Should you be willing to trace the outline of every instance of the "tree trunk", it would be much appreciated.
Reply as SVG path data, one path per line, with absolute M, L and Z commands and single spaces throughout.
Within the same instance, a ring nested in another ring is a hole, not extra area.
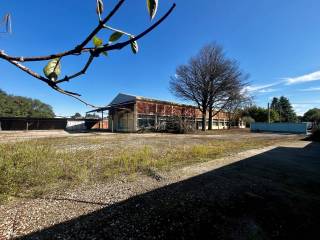
M 212 124 L 213 116 L 213 112 L 212 107 L 209 107 L 209 117 L 208 130 L 212 130 Z
M 203 113 L 202 111 L 202 131 L 206 131 L 206 108 Z

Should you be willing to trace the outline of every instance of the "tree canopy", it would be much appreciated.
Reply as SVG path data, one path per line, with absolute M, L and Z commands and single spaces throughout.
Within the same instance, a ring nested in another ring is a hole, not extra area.
M 250 106 L 252 107 L 245 108 L 242 112 L 241 116 L 246 119 L 249 118 L 253 119 L 256 122 L 268 122 L 268 109 L 267 109 L 260 107 L 254 106 Z M 279 116 L 277 112 L 275 110 L 271 109 L 270 112 L 270 122 L 275 122 L 279 121 Z
M 20 96 L 16 96 L 7 94 L 7 93 L 0 89 L 0 117 L 28 117 L 47 118 L 51 118 L 55 116 L 55 115 L 51 106 L 40 101 L 40 100 L 28 98 Z
M 77 112 L 72 116 L 71 117 L 72 119 L 76 119 L 83 118 L 81 114 Z
M 310 122 L 315 122 L 319 123 L 320 121 L 320 109 L 318 108 L 314 108 L 309 110 L 304 114 L 304 115 L 302 119 L 303 121 Z
M 271 104 L 271 109 L 277 112 L 279 116 L 279 121 L 282 122 L 293 122 L 297 121 L 297 116 L 293 109 L 293 108 L 288 98 L 282 96 L 279 98 L 274 97 Z

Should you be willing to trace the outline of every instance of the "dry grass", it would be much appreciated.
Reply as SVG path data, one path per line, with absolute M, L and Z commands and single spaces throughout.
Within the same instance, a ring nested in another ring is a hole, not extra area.
M 248 138 L 228 140 L 221 140 L 207 139 L 200 137 L 154 137 L 146 136 L 137 138 L 130 135 L 117 135 L 113 137 L 76 137 L 41 139 L 15 143 L 0 144 L 0 203 L 6 201 L 12 196 L 22 196 L 35 197 L 55 190 L 74 186 L 78 184 L 108 181 L 108 179 L 121 175 L 133 176 L 137 173 L 155 177 L 158 171 L 165 171 L 199 162 L 208 161 L 232 153 L 236 153 L 248 149 L 257 148 L 271 145 L 284 140 L 284 138 L 278 139 Z

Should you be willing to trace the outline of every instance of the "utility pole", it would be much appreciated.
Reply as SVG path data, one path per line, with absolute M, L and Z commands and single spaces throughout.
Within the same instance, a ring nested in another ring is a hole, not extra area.
M 268 121 L 269 125 L 271 121 L 270 118 L 270 103 L 268 101 Z

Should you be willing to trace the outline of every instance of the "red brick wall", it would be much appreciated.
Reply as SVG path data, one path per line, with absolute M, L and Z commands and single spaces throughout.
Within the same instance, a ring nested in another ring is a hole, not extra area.
M 195 108 L 176 105 L 164 104 L 152 102 L 142 101 L 137 101 L 137 113 L 140 114 L 154 114 L 166 116 L 187 116 L 194 117 L 195 112 Z
M 137 101 L 137 113 L 140 114 L 144 114 L 151 115 L 155 114 L 165 116 L 186 116 L 199 118 L 203 117 L 201 112 L 198 108 L 194 107 L 181 106 L 177 105 L 164 104 L 152 102 L 145 101 L 139 100 L 141 101 Z M 219 112 L 218 114 L 214 116 L 214 119 L 227 119 L 227 114 L 223 112 Z
M 97 122 L 91 129 L 100 129 L 98 128 L 103 129 L 108 129 L 108 120 L 103 120 L 103 124 L 102 121 Z

